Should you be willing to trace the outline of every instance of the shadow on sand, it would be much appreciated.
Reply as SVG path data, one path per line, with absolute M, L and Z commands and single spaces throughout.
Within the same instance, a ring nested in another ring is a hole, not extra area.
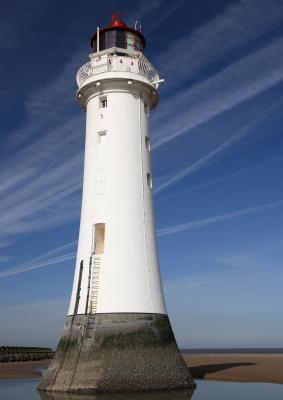
M 207 374 L 218 372 L 227 369 L 235 367 L 244 366 L 249 366 L 256 365 L 256 363 L 226 363 L 222 364 L 219 364 L 203 365 L 192 367 L 190 367 L 190 371 L 194 379 L 204 379 Z
M 184 391 L 178 391 L 162 392 L 158 391 L 154 392 L 134 393 L 117 393 L 85 395 L 83 394 L 61 393 L 39 392 L 41 400 L 191 400 L 193 394 L 193 390 L 189 391 L 188 390 Z

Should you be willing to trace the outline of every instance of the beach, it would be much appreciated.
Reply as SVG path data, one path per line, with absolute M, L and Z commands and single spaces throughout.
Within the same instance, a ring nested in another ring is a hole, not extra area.
M 192 374 L 195 379 L 202 379 L 224 381 L 253 382 L 259 382 L 283 384 L 283 354 L 203 354 L 199 355 L 184 355 L 185 360 L 189 366 Z
M 205 354 L 197 355 L 184 355 L 185 360 L 189 366 L 192 374 L 195 379 L 215 380 L 222 381 L 249 382 L 259 382 L 283 384 L 283 354 Z M 49 366 L 50 360 L 44 361 L 14 362 L 4 363 L 0 363 L 0 379 L 25 379 L 40 378 L 41 374 L 40 368 Z
M 25 379 L 40 378 L 42 374 L 40 369 L 43 367 L 47 368 L 50 363 L 50 360 L 43 360 L 39 361 L 15 362 L 0 363 L 0 379 Z

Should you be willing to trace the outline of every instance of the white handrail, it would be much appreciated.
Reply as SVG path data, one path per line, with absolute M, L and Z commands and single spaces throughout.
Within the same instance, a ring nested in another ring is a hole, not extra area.
M 89 62 L 85 64 L 78 70 L 77 77 L 77 83 L 80 88 L 86 80 L 99 74 L 107 72 L 126 72 L 138 75 L 146 78 L 149 82 L 153 84 L 159 80 L 159 76 L 157 72 L 151 63 L 144 57 L 143 58 L 122 56 L 110 55 L 109 54 L 101 57 L 94 58 Z

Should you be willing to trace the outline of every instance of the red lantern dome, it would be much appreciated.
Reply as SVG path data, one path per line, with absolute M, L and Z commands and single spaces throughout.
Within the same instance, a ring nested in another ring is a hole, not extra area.
M 131 50 L 143 52 L 146 45 L 145 39 L 141 32 L 129 27 L 121 20 L 119 18 L 118 14 L 113 14 L 111 24 L 105 28 L 99 30 L 99 52 L 108 48 L 115 47 Z M 91 45 L 93 52 L 97 52 L 97 31 L 91 39 Z

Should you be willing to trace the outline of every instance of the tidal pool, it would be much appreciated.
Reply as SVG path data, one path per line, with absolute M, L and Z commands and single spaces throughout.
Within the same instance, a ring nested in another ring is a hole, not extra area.
M 197 387 L 193 394 L 186 391 L 181 391 L 166 393 L 159 392 L 138 394 L 114 394 L 86 396 L 82 395 L 56 394 L 37 393 L 36 387 L 39 382 L 38 378 L 31 380 L 0 380 L 0 400 L 191 400 L 258 400 L 283 400 L 283 385 L 262 383 L 244 383 L 209 381 L 200 380 L 196 381 Z

